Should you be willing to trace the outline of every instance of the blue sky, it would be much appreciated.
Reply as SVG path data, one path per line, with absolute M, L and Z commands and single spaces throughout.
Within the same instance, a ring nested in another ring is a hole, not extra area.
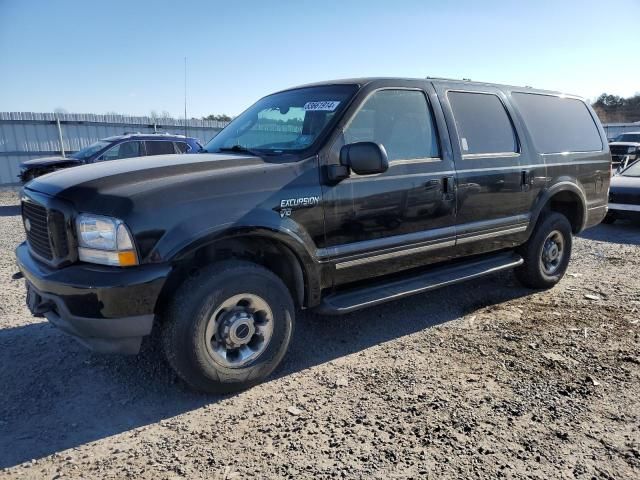
M 373 75 L 418 77 L 443 76 L 548 88 L 593 98 L 603 91 L 628 96 L 640 91 L 640 67 L 636 21 L 640 16 L 640 0 L 578 1 L 473 1 L 439 2 L 423 0 L 351 1 L 346 0 L 178 1 L 0 0 L 0 111 L 51 111 L 60 107 L 70 112 L 148 114 L 152 111 L 183 115 L 183 59 L 187 55 L 188 115 L 198 117 L 211 113 L 237 114 L 261 96 L 286 87 L 326 79 Z

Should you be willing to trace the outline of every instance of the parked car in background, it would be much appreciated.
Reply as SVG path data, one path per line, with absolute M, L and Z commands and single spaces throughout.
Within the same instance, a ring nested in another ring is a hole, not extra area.
M 611 179 L 609 196 L 608 213 L 602 223 L 612 223 L 621 218 L 635 218 L 640 219 L 640 162 L 637 161 L 621 171 Z
M 611 142 L 609 144 L 612 157 L 612 167 L 613 171 L 624 169 L 640 158 L 640 131 L 638 132 L 629 132 L 619 135 Z
M 109 137 L 98 141 L 67 157 L 57 156 L 33 159 L 21 163 L 19 177 L 21 181 L 25 183 L 37 177 L 57 170 L 91 163 L 136 157 L 149 156 L 163 154 L 190 153 L 197 153 L 202 148 L 197 139 L 181 135 L 129 133 L 121 135 Z

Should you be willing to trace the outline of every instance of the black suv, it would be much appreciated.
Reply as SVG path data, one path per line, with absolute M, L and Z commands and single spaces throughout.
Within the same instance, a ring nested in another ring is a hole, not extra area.
M 573 235 L 600 222 L 606 214 L 611 162 L 605 134 L 590 106 L 578 97 L 533 89 L 445 79 L 391 79 L 367 78 L 314 84 L 274 93 L 258 101 L 210 141 L 201 155 L 164 157 L 140 162 L 125 160 L 80 167 L 31 181 L 22 191 L 22 211 L 27 240 L 16 249 L 17 260 L 26 279 L 28 307 L 88 346 L 102 352 L 138 353 L 142 338 L 159 328 L 166 356 L 178 375 L 195 388 L 216 392 L 243 389 L 263 380 L 283 359 L 291 338 L 297 309 L 315 309 L 322 314 L 340 314 L 511 268 L 523 284 L 535 288 L 550 288 L 562 278 L 570 259 Z
M 102 139 L 66 157 L 58 156 L 39 158 L 21 162 L 19 179 L 24 183 L 42 175 L 61 169 L 97 162 L 115 160 L 127 158 L 176 153 L 196 153 L 202 148 L 197 139 L 180 135 L 162 134 L 152 134 L 131 133 Z

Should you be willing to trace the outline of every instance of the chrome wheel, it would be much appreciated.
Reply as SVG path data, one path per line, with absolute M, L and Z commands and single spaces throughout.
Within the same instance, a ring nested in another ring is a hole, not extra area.
M 259 296 L 252 294 L 239 294 L 229 298 L 221 303 L 208 320 L 205 332 L 205 339 L 208 352 L 216 362 L 228 367 L 242 367 L 256 358 L 264 352 L 270 341 L 273 331 L 273 313 L 267 302 Z
M 558 270 L 564 257 L 565 251 L 565 240 L 563 235 L 559 230 L 554 230 L 548 234 L 543 244 L 540 260 L 542 271 L 549 276 L 553 276 Z

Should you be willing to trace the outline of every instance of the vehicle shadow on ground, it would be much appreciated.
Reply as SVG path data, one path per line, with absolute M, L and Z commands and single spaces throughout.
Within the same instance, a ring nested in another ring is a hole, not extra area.
M 10 205 L 6 206 L 0 206 L 0 217 L 17 216 L 21 213 L 19 205 Z
M 149 347 L 136 357 L 111 356 L 92 354 L 47 323 L 34 320 L 33 324 L 0 330 L 0 467 L 9 467 L 169 418 L 208 405 L 214 404 L 227 397 L 206 395 L 190 391 L 175 376 L 163 360 L 158 348 Z M 519 287 L 509 272 L 474 282 L 451 287 L 339 317 L 320 317 L 310 314 L 301 314 L 290 350 L 283 364 L 270 381 L 368 348 L 375 345 L 424 330 L 460 317 L 488 305 L 492 305 L 530 294 L 531 290 Z
M 601 224 L 586 230 L 578 236 L 590 240 L 621 244 L 636 245 L 640 245 L 640 222 L 629 220 L 618 220 L 612 224 Z

